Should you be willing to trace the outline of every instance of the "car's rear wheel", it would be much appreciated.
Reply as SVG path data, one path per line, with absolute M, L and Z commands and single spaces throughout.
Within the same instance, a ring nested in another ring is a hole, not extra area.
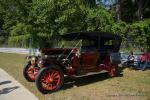
M 108 77 L 115 77 L 116 75 L 116 70 L 115 66 L 111 66 L 108 71 Z
M 49 93 L 56 91 L 61 88 L 61 87 L 63 84 L 64 79 L 64 75 L 61 69 L 59 68 L 61 67 L 55 66 L 50 66 L 43 68 L 39 71 L 37 76 L 36 77 L 35 81 L 37 88 L 40 92 L 44 94 Z
M 29 63 L 25 65 L 23 69 L 23 75 L 26 80 L 30 82 L 34 82 L 35 80 L 35 70 L 36 70 L 34 66 L 35 65 L 33 65 L 30 63 Z

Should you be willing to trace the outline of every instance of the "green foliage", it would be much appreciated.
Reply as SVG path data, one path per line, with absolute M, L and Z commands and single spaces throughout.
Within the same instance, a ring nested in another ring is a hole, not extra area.
M 131 34 L 131 35 L 134 39 L 135 42 L 140 45 L 144 46 L 148 48 L 150 48 L 150 19 L 146 19 L 146 20 L 134 23 L 131 25 L 132 30 L 130 34 Z
M 5 7 L 6 5 L 14 9 L 7 9 L 8 13 L 5 13 L 3 18 L 5 23 L 3 24 L 3 28 L 7 30 L 10 34 L 9 41 L 9 43 L 16 44 L 20 45 L 23 44 L 26 46 L 29 46 L 29 39 L 32 38 L 33 47 L 34 46 L 39 46 L 43 45 L 47 46 L 50 42 L 51 36 L 56 35 L 63 34 L 68 32 L 83 31 L 110 31 L 110 29 L 114 21 L 111 14 L 101 7 L 98 6 L 92 7 L 88 4 L 79 0 L 43 0 L 33 0 L 32 2 L 21 0 L 22 1 L 17 0 L 13 0 L 13 2 L 9 0 L 6 1 L 8 2 L 12 2 L 7 4 L 6 2 L 2 3 L 4 9 L 6 10 Z
M 122 21 L 117 21 L 119 22 L 114 23 L 111 29 L 112 32 L 122 36 L 124 39 L 125 37 L 125 33 L 127 33 L 128 29 L 128 24 L 127 23 Z
M 95 9 L 88 9 L 87 13 L 88 11 L 87 16 L 85 22 L 87 23 L 87 27 L 86 31 L 101 31 L 110 32 L 111 27 L 114 22 L 114 21 L 111 14 L 105 10 L 100 7 L 96 7 Z
M 116 34 L 120 35 L 122 38 L 122 45 L 126 46 L 126 48 L 127 46 L 129 50 L 130 48 L 130 44 L 128 42 L 130 37 L 131 38 L 132 38 L 129 33 L 130 29 L 130 25 L 125 22 L 121 21 L 117 21 L 119 22 L 114 23 L 112 27 L 111 26 L 111 31 Z
M 27 25 L 23 23 L 18 23 L 14 26 L 12 26 L 12 28 L 10 32 L 9 43 L 12 43 L 19 46 L 24 46 L 28 45 L 29 40 L 31 36 L 32 30 L 32 26 L 31 25 Z

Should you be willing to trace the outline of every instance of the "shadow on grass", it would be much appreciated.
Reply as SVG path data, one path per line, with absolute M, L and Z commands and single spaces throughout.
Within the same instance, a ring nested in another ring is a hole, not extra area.
M 63 84 L 62 90 L 64 90 L 75 87 L 78 87 L 90 84 L 101 81 L 109 79 L 108 74 L 109 73 L 101 73 L 99 74 L 91 75 L 78 78 L 73 78 L 75 79 L 67 77 L 66 77 L 64 81 L 64 86 Z M 116 75 L 117 74 L 116 78 L 117 77 L 123 77 L 123 74 L 122 73 L 124 69 L 124 67 L 118 67 Z

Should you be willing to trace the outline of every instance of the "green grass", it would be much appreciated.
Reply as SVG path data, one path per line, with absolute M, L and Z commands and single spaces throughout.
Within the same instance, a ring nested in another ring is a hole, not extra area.
M 123 68 L 123 76 L 112 78 L 107 79 L 109 78 L 104 77 L 105 74 L 94 75 L 75 79 L 65 79 L 65 83 L 62 89 L 52 94 L 50 94 L 44 95 L 38 92 L 34 83 L 28 82 L 23 78 L 22 73 L 23 66 L 26 61 L 25 60 L 25 56 L 27 55 L 12 54 L 4 53 L 0 53 L 0 68 L 4 69 L 6 71 L 22 84 L 38 97 L 41 100 L 99 100 L 114 99 L 112 100 L 121 99 L 126 100 L 130 99 L 137 100 L 150 100 L 150 70 L 142 71 L 138 72 L 140 71 L 132 70 L 127 68 Z

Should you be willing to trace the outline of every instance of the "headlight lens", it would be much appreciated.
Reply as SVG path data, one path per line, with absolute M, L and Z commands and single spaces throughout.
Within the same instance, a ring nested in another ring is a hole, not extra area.
M 32 56 L 31 61 L 35 61 L 36 59 L 37 58 L 33 57 Z
M 35 64 L 36 63 L 36 59 L 37 58 L 33 57 L 31 59 L 31 64 Z
M 40 60 L 38 63 L 39 68 L 40 67 L 43 67 L 44 62 L 42 61 L 44 60 Z

